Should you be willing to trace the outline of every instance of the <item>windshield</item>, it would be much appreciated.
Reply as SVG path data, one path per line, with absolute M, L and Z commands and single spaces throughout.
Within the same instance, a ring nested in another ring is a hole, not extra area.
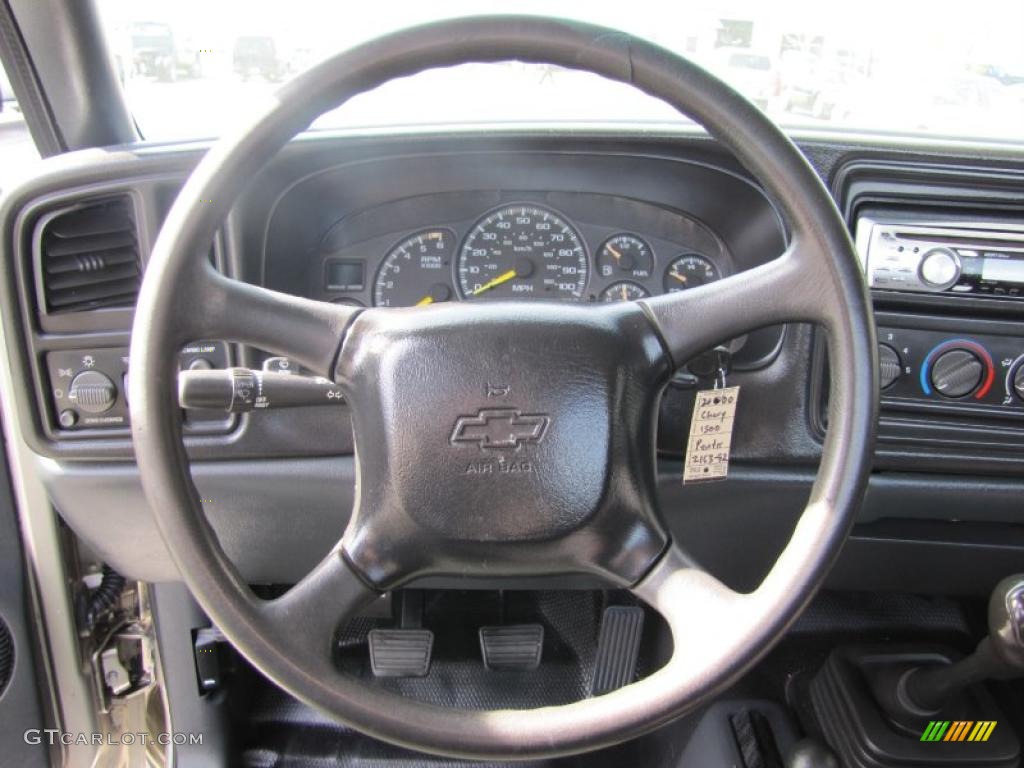
M 790 0 L 768 3 L 751 0 L 680 2 L 633 0 L 627 3 L 597 3 L 592 0 L 517 0 L 516 4 L 479 0 L 434 0 L 430 3 L 389 0 L 355 10 L 353 4 L 326 0 L 174 0 L 99 0 L 112 55 L 140 130 L 148 140 L 174 140 L 217 136 L 255 111 L 280 83 L 332 53 L 401 27 L 448 17 L 510 10 L 586 20 L 639 35 L 690 58 L 724 78 L 783 126 L 1014 141 L 1024 141 L 1024 49 L 1019 40 L 1024 24 L 1024 4 L 1019 0 L 979 0 L 956 8 L 911 0 L 867 0 L 839 5 Z M 388 84 L 320 118 L 313 128 L 540 121 L 660 123 L 686 121 L 666 105 L 627 87 L 587 74 L 551 67 L 511 62 L 437 70 Z

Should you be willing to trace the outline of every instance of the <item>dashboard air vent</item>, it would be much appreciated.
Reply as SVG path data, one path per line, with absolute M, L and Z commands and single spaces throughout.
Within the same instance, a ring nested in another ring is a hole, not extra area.
M 43 222 L 40 240 L 40 258 L 42 286 L 47 312 L 57 313 L 133 305 L 138 294 L 141 271 L 135 219 L 131 200 L 125 196 L 84 205 L 58 214 Z

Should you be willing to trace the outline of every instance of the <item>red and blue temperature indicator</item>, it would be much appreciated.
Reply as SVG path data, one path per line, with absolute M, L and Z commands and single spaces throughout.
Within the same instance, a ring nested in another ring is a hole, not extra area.
M 991 391 L 995 378 L 995 367 L 993 359 L 987 350 L 976 342 L 966 339 L 959 338 L 945 341 L 935 346 L 927 355 L 920 370 L 920 385 L 926 395 L 933 395 L 933 389 L 930 373 L 932 363 L 945 352 L 955 349 L 965 349 L 975 354 L 982 363 L 983 367 L 982 384 L 973 394 L 974 399 L 981 400 Z

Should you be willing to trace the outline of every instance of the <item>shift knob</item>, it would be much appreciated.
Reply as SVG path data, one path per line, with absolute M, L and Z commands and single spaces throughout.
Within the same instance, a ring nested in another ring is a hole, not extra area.
M 973 654 L 952 665 L 915 669 L 906 674 L 901 681 L 898 697 L 909 710 L 919 713 L 932 713 L 938 711 L 951 696 L 969 685 L 988 679 L 1009 679 L 1024 675 L 1024 574 L 1018 574 L 999 581 L 990 598 L 988 614 L 989 635 L 980 642 Z
M 994 590 L 989 601 L 988 616 L 989 636 L 994 654 L 1006 663 L 1009 668 L 1018 670 L 1018 674 L 1024 674 L 1024 574 L 1017 574 L 1001 581 Z

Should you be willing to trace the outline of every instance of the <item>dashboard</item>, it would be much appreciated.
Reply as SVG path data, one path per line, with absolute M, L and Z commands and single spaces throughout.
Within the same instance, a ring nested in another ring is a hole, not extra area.
M 689 289 L 763 264 L 786 250 L 787 230 L 775 208 L 740 165 L 706 136 L 566 130 L 301 137 L 254 177 L 212 244 L 213 263 L 233 277 L 299 296 L 370 307 L 409 307 L 444 302 L 555 300 L 596 304 Z M 76 533 L 125 574 L 156 581 L 178 578 L 147 509 L 132 458 L 125 382 L 135 290 L 159 228 L 202 148 L 169 147 L 71 155 L 7 197 L 1 217 L 7 254 L 1 305 L 26 444 L 53 504 Z M 883 363 L 875 470 L 860 521 L 832 580 L 864 590 L 894 584 L 909 589 L 988 592 L 993 575 L 1010 572 L 1024 550 L 1019 531 L 1024 405 L 1015 384 L 1024 366 L 1024 330 L 1014 289 L 972 274 L 970 244 L 947 242 L 965 269 L 957 285 L 937 267 L 918 270 L 946 281 L 916 292 L 895 289 L 914 244 L 887 267 L 888 250 L 870 274 Z M 715 381 L 691 363 L 684 365 L 660 397 L 658 442 L 662 503 L 677 538 L 737 589 L 754 586 L 807 498 L 827 423 L 828 354 L 824 336 L 808 325 L 761 328 L 729 343 L 728 384 L 742 386 L 728 482 L 682 487 L 679 469 L 697 390 Z M 287 583 L 308 570 L 340 533 L 355 490 L 351 413 L 344 407 L 314 406 L 257 413 L 190 413 L 184 432 L 194 476 L 224 548 L 251 582 Z M 940 154 L 816 140 L 800 147 L 830 187 L 854 237 L 861 221 L 942 223 L 968 229 L 980 220 L 1014 233 L 1024 219 L 1024 159 Z M 262 350 L 218 340 L 197 340 L 182 350 L 181 368 L 287 366 Z M 86 294 L 67 272 L 69 247 L 95 253 L 97 231 L 118 259 L 134 253 L 137 270 L 90 271 Z M 973 249 L 995 269 L 1014 254 L 1005 243 Z M 906 562 L 913 562 L 919 583 L 907 583 Z M 921 242 L 920 261 L 941 245 Z M 947 567 L 952 551 L 963 552 L 956 569 Z

